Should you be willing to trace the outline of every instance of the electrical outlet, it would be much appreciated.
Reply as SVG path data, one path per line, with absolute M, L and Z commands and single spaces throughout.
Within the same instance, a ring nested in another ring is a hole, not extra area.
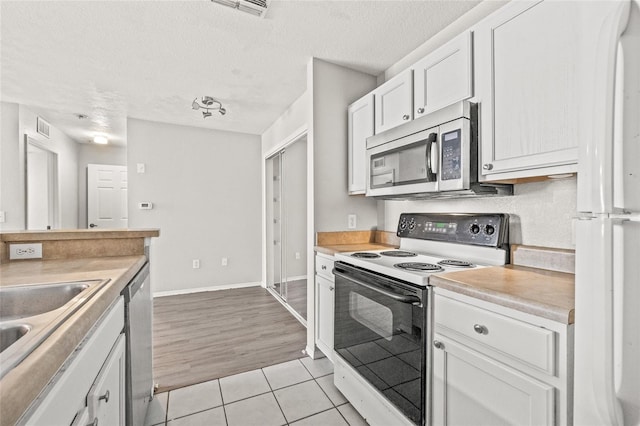
M 200 267 L 200 260 L 198 259 L 193 259 L 192 261 L 192 265 L 193 269 L 199 269 Z
M 297 252 L 295 254 L 295 259 L 298 260 L 300 259 L 300 254 L 301 253 Z
M 143 163 L 137 163 L 137 173 L 141 174 L 145 173 L 145 164 Z
M 27 259 L 42 258 L 42 243 L 30 243 L 26 244 L 10 244 L 10 259 Z
M 228 264 L 228 258 L 224 257 L 221 260 L 221 265 L 223 266 L 227 266 Z
M 349 214 L 348 217 L 348 229 L 355 229 L 357 221 L 356 216 L 355 214 Z

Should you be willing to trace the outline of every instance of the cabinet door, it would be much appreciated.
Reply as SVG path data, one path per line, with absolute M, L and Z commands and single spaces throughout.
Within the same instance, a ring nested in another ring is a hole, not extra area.
M 578 129 L 581 123 L 578 111 L 581 100 L 580 75 L 590 71 L 585 67 L 584 58 L 597 42 L 597 13 L 589 2 L 521 1 L 508 4 L 478 24 L 474 34 L 475 93 L 480 105 L 481 165 L 482 176 L 488 176 L 508 172 L 529 171 L 513 177 L 525 177 L 551 174 L 548 170 L 535 170 L 543 168 L 565 166 L 560 172 L 574 171 L 577 160 Z
M 413 119 L 413 86 L 412 70 L 407 70 L 386 82 L 373 91 L 374 96 L 375 134 L 388 130 Z
M 439 334 L 435 334 L 433 354 L 433 425 L 440 425 L 550 425 L 554 423 L 554 388 L 509 367 L 484 356 Z
M 125 335 L 121 334 L 104 364 L 99 374 L 91 388 L 87 396 L 87 403 L 89 411 L 89 416 L 92 421 L 98 420 L 98 425 L 125 425 L 125 370 L 126 366 L 125 359 Z
M 364 194 L 366 189 L 366 139 L 374 134 L 374 109 L 373 94 L 371 93 L 360 99 L 348 107 L 348 175 L 349 179 L 348 184 L 348 190 L 349 194 Z
M 334 283 L 324 277 L 316 275 L 317 298 L 316 296 L 317 304 L 316 309 L 317 345 L 328 358 L 333 361 L 334 335 Z
M 414 96 L 414 118 L 434 111 L 449 105 L 455 102 L 469 98 L 473 95 L 472 88 L 472 50 L 471 46 L 472 40 L 471 32 L 467 32 L 460 35 L 427 56 L 413 66 Z

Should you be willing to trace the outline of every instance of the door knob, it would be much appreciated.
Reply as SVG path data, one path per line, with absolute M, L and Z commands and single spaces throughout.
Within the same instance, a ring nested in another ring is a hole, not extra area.
M 88 226 L 91 228 L 97 227 L 98 225 L 92 223 Z

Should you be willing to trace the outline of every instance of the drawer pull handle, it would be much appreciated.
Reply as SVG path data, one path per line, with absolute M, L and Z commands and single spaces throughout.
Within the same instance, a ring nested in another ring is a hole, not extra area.
M 327 270 L 326 265 L 322 265 L 321 268 L 322 270 L 326 270 L 326 268 Z
M 444 344 L 441 342 L 437 340 L 434 340 L 433 342 L 433 346 L 438 349 L 442 349 L 444 348 Z
M 104 400 L 106 404 L 107 403 L 108 403 L 110 395 L 109 389 L 108 391 L 107 389 L 106 393 L 98 398 L 99 402 L 100 400 Z
M 488 334 L 488 331 L 486 327 L 482 325 L 478 324 L 475 324 L 473 327 L 475 332 L 476 332 L 479 334 Z

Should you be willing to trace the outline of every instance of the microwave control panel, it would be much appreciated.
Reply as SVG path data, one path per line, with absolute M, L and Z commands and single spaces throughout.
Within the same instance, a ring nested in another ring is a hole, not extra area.
M 461 129 L 452 131 L 441 134 L 442 162 L 441 180 L 449 180 L 460 179 L 462 174 L 461 166 L 462 160 L 462 152 Z

